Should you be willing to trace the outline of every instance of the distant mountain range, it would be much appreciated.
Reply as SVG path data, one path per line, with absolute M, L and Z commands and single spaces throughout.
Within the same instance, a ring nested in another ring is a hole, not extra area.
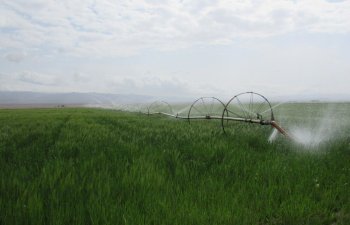
M 65 105 L 109 105 L 124 104 L 141 103 L 153 101 L 155 98 L 151 96 L 137 95 L 126 95 L 114 94 L 92 93 L 50 93 L 28 92 L 16 92 L 0 91 L 0 105 Z
M 185 102 L 189 103 L 197 99 L 189 96 L 185 98 L 174 97 L 162 98 L 144 95 L 124 94 L 90 93 L 80 93 L 76 92 L 68 93 L 52 93 L 30 92 L 22 92 L 0 91 L 0 106 L 27 106 L 48 105 L 53 106 L 64 105 L 87 106 L 103 106 L 103 107 L 142 103 L 149 103 L 158 100 L 165 100 L 169 102 Z M 270 100 L 273 102 L 296 101 L 300 102 L 335 101 L 343 101 L 350 102 L 350 95 L 319 95 L 305 94 L 305 95 L 275 96 L 271 96 Z M 225 102 L 225 98 L 221 99 Z

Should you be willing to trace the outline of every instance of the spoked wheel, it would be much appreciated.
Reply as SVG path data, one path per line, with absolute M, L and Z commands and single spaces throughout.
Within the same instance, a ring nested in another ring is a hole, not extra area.
M 173 111 L 171 105 L 168 103 L 164 101 L 155 101 L 148 107 L 147 112 L 148 110 L 148 115 L 157 114 L 164 114 L 173 115 Z
M 274 120 L 274 116 L 270 102 L 262 95 L 254 92 L 245 92 L 237 95 L 230 99 L 226 105 L 222 113 L 222 127 L 224 132 L 228 132 L 230 130 L 235 130 L 240 129 L 249 124 L 255 123 L 263 125 L 269 124 L 269 122 Z
M 200 119 L 221 119 L 222 111 L 225 107 L 225 105 L 222 101 L 217 98 L 213 97 L 202 97 L 193 102 L 193 103 L 190 108 L 188 114 L 188 118 L 189 124 L 191 120 Z

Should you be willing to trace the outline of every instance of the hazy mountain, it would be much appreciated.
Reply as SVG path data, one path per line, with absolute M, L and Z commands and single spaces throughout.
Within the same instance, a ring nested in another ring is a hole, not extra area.
M 70 93 L 51 93 L 29 92 L 22 92 L 0 91 L 0 106 L 33 105 L 31 106 L 42 105 L 77 105 L 100 106 L 108 107 L 109 106 L 118 106 L 126 104 L 145 103 L 150 103 L 156 100 L 164 100 L 170 103 L 179 102 L 184 102 L 189 103 L 193 102 L 196 98 L 190 97 L 173 97 L 161 98 L 153 96 L 142 95 L 124 94 L 89 93 L 80 93 L 76 92 Z M 350 101 L 350 96 L 346 95 L 320 95 L 304 94 L 302 95 L 276 96 L 267 97 L 272 102 L 284 102 L 289 101 L 310 102 L 319 101 L 323 102 L 334 101 Z M 225 102 L 230 98 L 219 98 Z
M 139 103 L 152 101 L 155 98 L 151 96 L 137 95 L 124 95 L 114 94 L 92 93 L 49 93 L 27 92 L 12 92 L 2 91 L 0 94 L 0 105 L 38 105 L 46 104 L 53 105 L 57 104 L 74 105 L 99 105 L 97 104 L 106 105 L 122 104 Z

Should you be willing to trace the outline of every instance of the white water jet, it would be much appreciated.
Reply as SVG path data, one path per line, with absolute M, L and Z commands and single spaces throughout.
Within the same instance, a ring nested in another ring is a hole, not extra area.
M 184 112 L 188 113 L 189 110 L 191 106 L 189 106 L 191 105 L 187 106 L 177 111 L 176 114 L 182 114 Z
M 274 128 L 268 139 L 268 140 L 270 143 L 275 141 L 277 139 L 278 133 L 279 133 L 277 129 Z
M 340 118 L 337 118 L 336 113 L 336 108 L 332 107 L 328 107 L 328 108 L 324 110 L 320 117 L 316 118 L 312 118 L 309 122 L 307 121 L 302 125 L 293 126 L 289 130 L 291 135 L 296 142 L 305 146 L 309 148 L 316 148 L 321 144 L 331 140 L 335 138 L 346 124 L 342 124 Z

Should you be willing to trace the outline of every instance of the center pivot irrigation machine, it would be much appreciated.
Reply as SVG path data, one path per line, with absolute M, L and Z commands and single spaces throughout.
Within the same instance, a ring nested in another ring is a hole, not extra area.
M 270 126 L 274 128 L 286 137 L 291 138 L 291 137 L 276 121 L 274 117 L 273 108 L 267 98 L 260 94 L 253 92 L 245 92 L 234 96 L 225 104 L 217 98 L 213 97 L 202 97 L 194 101 L 189 108 L 187 116 L 182 114 L 179 112 L 175 114 L 170 104 L 164 101 L 157 101 L 151 104 L 147 109 L 147 115 L 159 114 L 181 119 L 186 119 L 189 123 L 193 120 L 221 120 L 221 125 L 224 133 L 226 133 L 225 129 L 233 122 L 239 122 Z

